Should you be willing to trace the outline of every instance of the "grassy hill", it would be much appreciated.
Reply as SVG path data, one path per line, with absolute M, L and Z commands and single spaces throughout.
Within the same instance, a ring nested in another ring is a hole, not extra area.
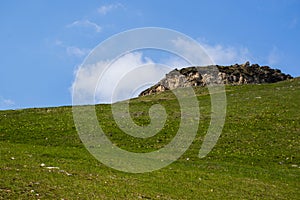
M 41 108 L 18 110 L 0 111 L 0 143 L 1 149 L 0 172 L 0 199 L 300 199 L 300 78 L 271 84 L 231 86 L 226 86 L 226 91 L 228 104 L 225 126 L 216 146 L 204 159 L 198 159 L 198 153 L 210 121 L 210 96 L 205 88 L 195 88 L 201 113 L 198 134 L 190 148 L 179 160 L 160 170 L 149 173 L 135 174 L 126 173 L 114 170 L 100 163 L 85 149 L 77 134 L 73 120 L 71 107 Z M 99 122 L 108 136 L 115 144 L 124 149 L 136 152 L 148 152 L 160 148 L 171 140 L 176 133 L 179 124 L 180 112 L 177 100 L 171 92 L 160 93 L 131 100 L 130 108 L 131 114 L 137 124 L 143 125 L 149 123 L 148 110 L 151 105 L 159 103 L 165 106 L 169 115 L 165 128 L 156 135 L 148 139 L 136 139 L 121 132 L 113 120 L 110 105 L 100 105 L 96 107 Z

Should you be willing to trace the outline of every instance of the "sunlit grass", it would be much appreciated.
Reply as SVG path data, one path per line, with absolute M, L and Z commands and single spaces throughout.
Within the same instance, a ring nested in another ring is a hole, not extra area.
M 226 86 L 228 104 L 226 121 L 222 134 L 213 150 L 203 159 L 198 158 L 199 150 L 210 120 L 210 98 L 208 92 L 205 88 L 194 88 L 198 97 L 201 114 L 198 134 L 188 151 L 177 161 L 165 168 L 150 173 L 138 174 L 132 174 L 116 171 L 102 164 L 89 154 L 78 137 L 73 120 L 71 107 L 27 109 L 23 110 L 0 111 L 0 141 L 1 149 L 0 172 L 0 199 L 299 199 L 300 195 L 299 187 L 300 183 L 300 78 L 288 81 L 272 84 L 232 86 Z M 130 113 L 136 123 L 140 125 L 146 125 L 149 121 L 148 111 L 151 105 L 159 103 L 165 107 L 169 116 L 163 130 L 153 137 L 146 139 L 139 139 L 127 135 L 119 129 L 113 118 L 110 105 L 100 105 L 96 107 L 99 123 L 113 143 L 126 150 L 137 152 L 149 152 L 160 148 L 171 141 L 176 132 L 180 122 L 180 109 L 174 95 L 170 91 L 159 94 L 130 100 Z

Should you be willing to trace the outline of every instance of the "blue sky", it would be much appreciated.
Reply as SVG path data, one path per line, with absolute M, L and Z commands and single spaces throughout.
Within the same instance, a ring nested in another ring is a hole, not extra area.
M 0 12 L 0 56 L 0 109 L 16 109 L 20 108 L 71 105 L 72 101 L 70 89 L 74 80 L 74 74 L 77 68 L 92 49 L 102 41 L 115 34 L 130 29 L 142 27 L 160 27 L 172 29 L 183 33 L 198 41 L 217 64 L 233 64 L 238 62 L 242 63 L 248 60 L 252 62 L 277 68 L 294 76 L 300 76 L 300 44 L 300 1 L 294 0 L 287 0 L 219 1 L 212 0 L 168 1 L 155 0 L 147 1 L 134 0 L 126 1 L 73 1 L 69 0 L 57 1 L 19 0 L 21 1 L 1 1 Z

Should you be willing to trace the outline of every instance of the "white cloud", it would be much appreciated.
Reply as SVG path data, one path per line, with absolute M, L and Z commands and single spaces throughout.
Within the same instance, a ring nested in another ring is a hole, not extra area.
M 187 58 L 189 57 L 193 60 L 199 61 L 197 63 L 197 65 L 203 66 L 212 64 L 225 65 L 229 65 L 237 63 L 243 63 L 247 61 L 252 61 L 251 57 L 249 50 L 246 48 L 242 47 L 224 46 L 220 44 L 213 45 L 209 44 L 206 42 L 199 42 L 199 43 L 203 50 L 203 52 L 199 51 L 199 46 L 196 44 L 179 38 L 175 41 L 172 42 L 175 44 L 176 49 L 181 49 L 182 53 L 182 57 L 183 56 Z
M 113 10 L 123 7 L 124 7 L 123 5 L 119 3 L 115 3 L 115 4 L 104 5 L 100 7 L 99 7 L 97 11 L 102 15 L 106 15 L 107 13 L 112 11 Z
M 81 58 L 82 57 L 87 55 L 91 50 L 86 48 L 81 48 L 74 46 L 70 46 L 66 45 L 60 40 L 55 40 L 54 43 L 54 45 L 64 48 L 68 56 L 73 56 Z
M 1 96 L 0 97 L 0 109 L 8 109 L 16 104 L 15 103 L 13 100 L 4 98 Z
M 243 47 L 224 46 L 219 44 L 215 45 L 211 45 L 206 43 L 201 43 L 202 46 L 214 63 L 220 65 L 229 65 L 237 63 L 244 63 L 247 61 L 252 61 L 251 56 L 248 49 Z
M 153 61 L 147 58 L 144 58 L 142 53 L 137 52 L 133 53 L 129 53 L 123 56 L 111 63 L 111 61 L 102 61 L 92 65 L 82 67 L 77 70 L 77 81 L 72 86 L 72 90 L 76 89 L 76 94 L 81 94 L 76 96 L 77 102 L 72 102 L 75 104 L 91 104 L 95 103 L 90 101 L 92 97 L 95 97 L 96 103 L 109 103 L 135 97 L 144 89 L 156 83 L 167 73 L 172 69 L 170 68 L 156 65 Z M 104 73 L 101 75 L 104 70 Z
M 208 65 L 212 64 L 212 62 L 206 54 L 203 48 L 200 47 L 198 43 L 187 40 L 181 38 L 177 38 L 177 39 L 172 41 L 173 44 L 175 49 L 178 51 L 179 56 L 186 60 L 190 62 L 194 62 L 193 65 Z
M 66 49 L 67 54 L 70 56 L 82 57 L 86 55 L 90 52 L 90 49 L 81 48 L 73 46 L 67 46 L 69 47 L 65 47 Z
M 225 65 L 229 65 L 237 63 L 243 63 L 247 61 L 253 61 L 252 57 L 248 49 L 244 47 L 224 46 L 220 44 L 213 45 L 208 43 L 207 41 L 198 41 L 199 45 L 203 48 L 203 52 L 199 51 L 199 46 L 194 43 L 178 38 L 174 43 L 177 48 L 182 50 L 182 55 L 186 57 L 191 57 L 191 55 L 193 55 L 192 59 L 197 61 L 197 65 L 201 65 L 203 66 L 212 64 Z
M 161 62 L 164 65 L 168 66 L 172 69 L 176 69 L 174 68 L 180 69 L 185 67 L 189 67 L 192 65 L 183 59 L 177 56 L 172 56 L 167 59 L 161 60 L 160 64 Z
M 76 27 L 85 27 L 94 29 L 97 33 L 101 32 L 102 28 L 97 24 L 88 20 L 78 20 L 71 23 L 72 24 L 67 25 L 67 28 Z

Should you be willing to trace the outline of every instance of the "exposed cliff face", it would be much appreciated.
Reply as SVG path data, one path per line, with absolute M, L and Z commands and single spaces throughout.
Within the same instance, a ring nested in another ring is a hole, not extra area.
M 289 75 L 283 73 L 277 69 L 273 69 L 268 66 L 260 66 L 257 64 L 251 64 L 247 62 L 241 65 L 237 64 L 229 66 L 221 66 L 215 65 L 215 67 L 211 66 L 203 67 L 191 67 L 185 68 L 178 70 L 176 69 L 165 75 L 167 76 L 153 86 L 149 88 L 142 92 L 139 96 L 143 96 L 155 93 L 182 87 L 197 86 L 204 86 L 208 84 L 220 84 L 220 83 L 236 85 L 247 84 L 272 83 L 288 79 L 292 79 L 293 77 Z

